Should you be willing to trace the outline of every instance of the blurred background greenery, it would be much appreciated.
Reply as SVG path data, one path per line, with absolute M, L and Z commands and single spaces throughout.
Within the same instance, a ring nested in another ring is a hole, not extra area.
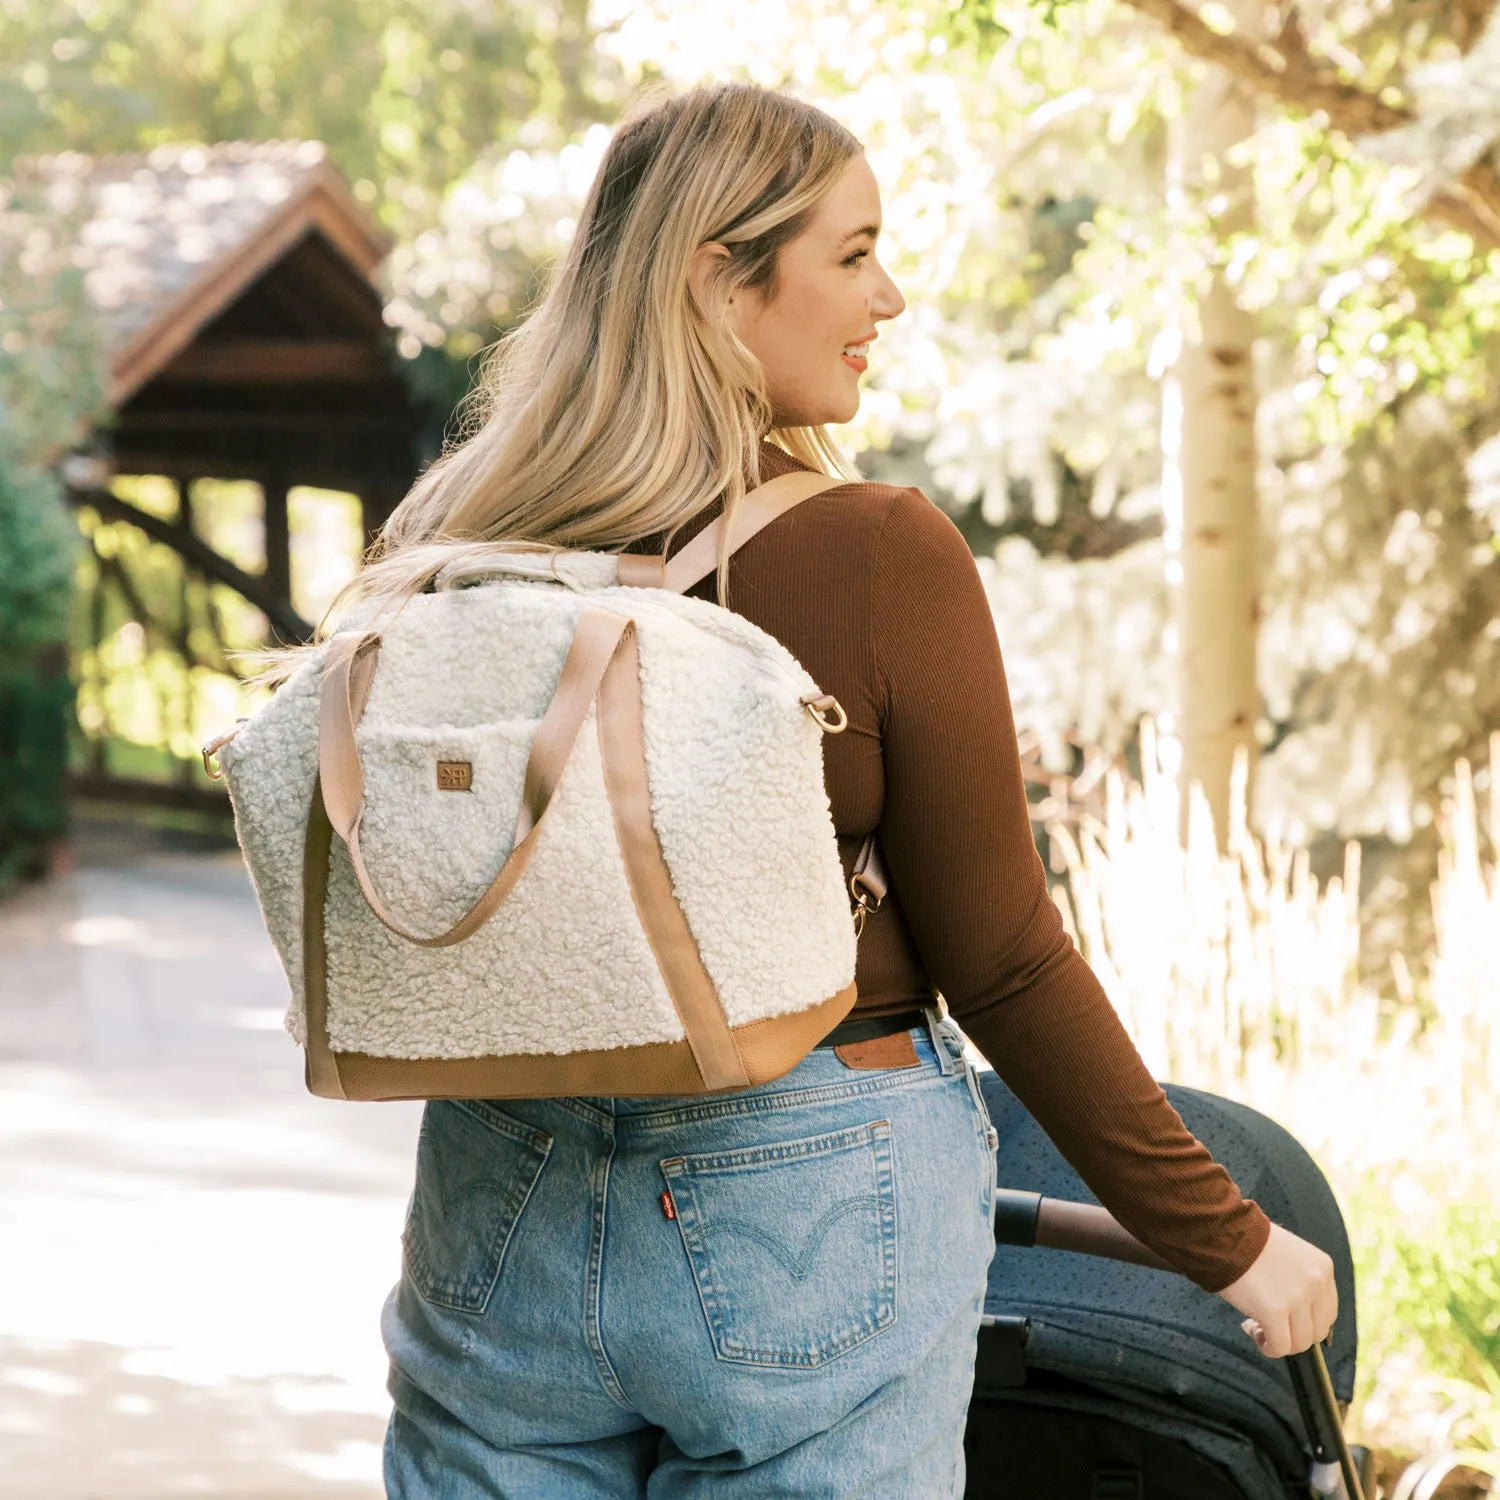
M 0 0 L 0 777 L 0 880 L 45 868 L 65 828 L 67 788 L 201 818 L 222 815 L 195 751 L 250 705 L 231 652 L 315 621 L 352 569 L 373 523 L 440 443 L 481 349 L 518 319 L 567 236 L 611 125 L 643 82 L 742 77 L 790 89 L 829 108 L 864 140 L 885 196 L 887 258 L 910 308 L 882 339 L 847 446 L 871 476 L 921 485 L 964 531 L 991 592 L 1057 898 L 1153 1066 L 1277 1112 L 1318 1154 L 1350 1206 L 1397 1233 L 1361 1239 L 1370 1349 L 1360 1396 L 1364 1416 L 1394 1448 L 1495 1447 L 1500 1414 L 1492 1172 L 1500 1133 L 1500 907 L 1493 741 L 1500 714 L 1500 32 L 1491 0 L 744 0 L 730 8 L 637 0 L 333 0 L 316 7 L 224 0 Z M 58 183 L 214 174 L 229 157 L 182 153 L 234 143 L 313 142 L 389 250 L 370 273 L 406 408 L 383 499 L 291 476 L 277 546 L 267 487 L 236 472 L 134 473 L 109 460 L 138 395 L 118 398 L 118 310 L 99 289 L 110 230 L 143 232 L 99 190 L 59 192 Z M 1400 1140 L 1368 1123 L 1401 1118 Z

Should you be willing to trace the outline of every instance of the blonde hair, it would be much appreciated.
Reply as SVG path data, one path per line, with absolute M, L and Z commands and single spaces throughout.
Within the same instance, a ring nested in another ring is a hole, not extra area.
M 792 97 L 748 84 L 722 84 L 643 101 L 616 130 L 594 178 L 573 239 L 537 306 L 519 326 L 488 348 L 478 383 L 461 410 L 460 437 L 420 476 L 383 526 L 365 565 L 328 613 L 356 598 L 396 604 L 420 590 L 448 563 L 468 564 L 498 550 L 575 549 L 618 551 L 641 538 L 674 531 L 719 495 L 728 520 L 759 477 L 758 446 L 765 435 L 816 470 L 857 477 L 823 428 L 775 428 L 761 365 L 728 326 L 728 300 L 742 288 L 775 295 L 778 251 L 805 227 L 814 209 L 862 146 L 830 116 Z M 695 250 L 713 241 L 728 248 L 696 291 L 688 275 Z M 717 590 L 723 603 L 728 557 L 720 556 Z M 296 652 L 270 653 L 286 663 Z

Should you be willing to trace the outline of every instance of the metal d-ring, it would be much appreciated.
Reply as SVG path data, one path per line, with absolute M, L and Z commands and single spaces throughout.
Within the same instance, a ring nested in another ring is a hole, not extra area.
M 803 696 L 799 701 L 826 735 L 842 733 L 848 726 L 848 718 L 846 712 L 836 698 L 828 694 L 817 693 Z
M 220 750 L 232 740 L 246 720 L 241 717 L 232 729 L 212 739 L 202 747 L 202 756 L 205 773 L 211 780 L 218 781 L 223 779 L 223 768 L 215 768 L 214 759 Z

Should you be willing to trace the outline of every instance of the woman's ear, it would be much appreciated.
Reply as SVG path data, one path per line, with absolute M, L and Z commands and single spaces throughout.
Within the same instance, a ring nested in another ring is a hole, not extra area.
M 711 304 L 710 287 L 714 275 L 723 269 L 721 262 L 727 262 L 730 255 L 728 247 L 717 241 L 708 241 L 698 246 L 691 257 L 689 269 L 689 282 L 694 301 L 700 311 L 706 311 Z M 730 309 L 734 308 L 734 298 L 732 292 L 727 302 Z

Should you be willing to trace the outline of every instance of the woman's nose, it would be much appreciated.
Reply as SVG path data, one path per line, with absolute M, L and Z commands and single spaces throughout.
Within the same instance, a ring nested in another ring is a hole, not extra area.
M 890 319 L 899 315 L 906 308 L 905 300 L 895 282 L 881 266 L 880 271 L 880 281 L 877 287 L 876 294 L 871 303 L 871 315 L 877 319 Z

